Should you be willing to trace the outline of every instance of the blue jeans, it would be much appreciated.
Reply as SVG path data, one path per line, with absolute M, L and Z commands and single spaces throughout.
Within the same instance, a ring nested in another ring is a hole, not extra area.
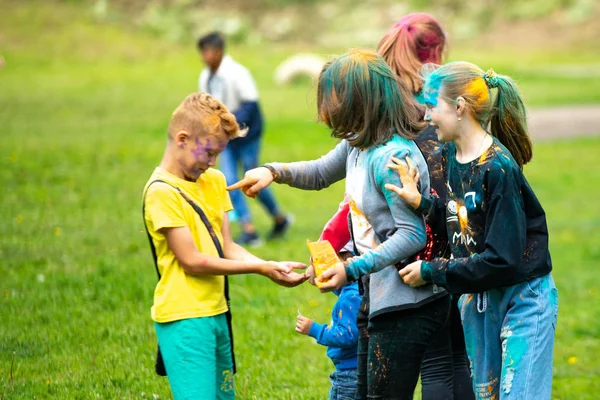
M 551 274 L 512 286 L 494 289 L 480 294 L 464 294 L 459 301 L 468 356 L 470 360 L 474 392 L 477 399 L 522 400 L 545 400 L 551 398 L 553 353 L 555 330 L 558 312 L 558 293 Z
M 345 370 L 337 370 L 330 375 L 330 380 L 332 385 L 329 396 L 329 400 L 354 400 L 357 386 L 357 369 L 347 369 Z
M 211 317 L 193 318 L 166 323 L 155 323 L 155 328 L 174 400 L 214 399 L 225 400 L 231 400 L 235 398 L 232 357 L 229 332 L 225 313 Z
M 226 177 L 227 184 L 231 185 L 239 180 L 238 169 L 240 164 L 245 172 L 258 166 L 260 146 L 260 138 L 239 144 L 235 142 L 230 143 L 220 155 L 220 169 Z M 248 205 L 244 194 L 240 190 L 236 190 L 229 193 L 234 208 L 241 223 L 251 223 L 252 219 Z M 271 216 L 275 217 L 280 213 L 274 196 L 270 188 L 264 188 L 258 196 L 258 199 L 267 210 Z

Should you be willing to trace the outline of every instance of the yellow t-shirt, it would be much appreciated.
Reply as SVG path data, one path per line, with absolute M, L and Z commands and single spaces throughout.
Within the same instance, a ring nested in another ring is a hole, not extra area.
M 146 184 L 145 213 L 144 217 L 155 247 L 161 278 L 155 289 L 153 306 L 151 310 L 152 320 L 162 323 L 191 318 L 213 316 L 226 312 L 228 308 L 224 295 L 224 276 L 189 275 L 182 268 L 167 244 L 166 238 L 159 230 L 163 228 L 171 228 L 188 226 L 192 234 L 196 246 L 201 253 L 219 256 L 209 233 L 199 216 L 192 207 L 173 187 L 161 182 L 155 182 L 148 189 L 148 184 L 159 179 L 179 188 L 203 210 L 222 243 L 222 226 L 224 213 L 233 209 L 227 190 L 224 175 L 218 170 L 208 168 L 195 183 L 180 179 L 158 166 Z

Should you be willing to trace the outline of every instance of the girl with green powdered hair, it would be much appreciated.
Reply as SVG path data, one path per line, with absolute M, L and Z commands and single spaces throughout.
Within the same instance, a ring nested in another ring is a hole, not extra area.
M 408 157 L 407 164 L 397 158 L 390 167 L 399 171 L 403 187 L 387 184 L 386 189 L 396 193 L 416 210 L 424 214 L 432 225 L 445 224 L 450 242 L 452 257 L 412 263 L 400 271 L 403 281 L 414 287 L 436 284 L 455 294 L 462 294 L 459 301 L 468 355 L 471 363 L 473 386 L 477 398 L 518 399 L 551 399 L 553 346 L 558 309 L 558 293 L 550 273 L 552 268 L 548 245 L 548 233 L 545 213 L 523 173 L 522 168 L 532 157 L 532 144 L 528 134 L 524 106 L 515 84 L 509 77 L 498 75 L 491 69 L 484 73 L 478 66 L 464 62 L 453 62 L 433 71 L 426 78 L 423 92 L 427 106 L 426 118 L 434 128 L 440 140 L 446 142 L 442 149 L 446 183 L 446 202 L 421 193 L 417 185 L 419 172 Z
M 396 195 L 385 189 L 386 184 L 400 185 L 399 176 L 386 168 L 392 157 L 411 156 L 423 179 L 420 191 L 423 195 L 430 193 L 428 170 L 423 156 L 413 140 L 424 127 L 419 109 L 406 85 L 395 75 L 382 57 L 374 52 L 353 50 L 326 63 L 319 77 L 317 101 L 319 119 L 331 128 L 332 136 L 342 140 L 335 148 L 318 160 L 288 163 L 269 163 L 264 167 L 248 171 L 243 179 L 229 189 L 241 188 L 248 196 L 254 196 L 273 181 L 308 190 L 320 190 L 346 177 L 346 194 L 349 198 L 353 238 L 358 255 L 345 264 L 340 263 L 323 274 L 321 290 L 326 291 L 338 289 L 347 283 L 369 275 L 370 308 L 369 333 L 369 350 L 371 354 L 368 365 L 369 382 L 368 395 L 374 398 L 399 399 L 411 399 L 418 379 L 420 365 L 426 348 L 448 317 L 449 295 L 435 285 L 412 288 L 401 280 L 395 265 L 419 252 L 426 244 L 426 231 L 423 218 Z
M 411 13 L 402 17 L 380 40 L 376 50 L 384 59 L 390 68 L 405 84 L 419 103 L 423 100 L 421 69 L 427 63 L 442 64 L 446 46 L 446 36 L 440 23 L 431 15 L 424 13 Z M 474 400 L 462 325 L 457 305 L 458 296 L 451 296 L 450 316 L 429 344 L 421 362 L 422 400 Z M 357 372 L 357 399 L 367 398 L 369 380 L 372 384 L 376 380 L 368 376 L 367 368 L 376 354 L 369 350 L 369 286 L 366 278 L 363 286 L 365 290 L 357 321 L 359 332 Z M 432 193 L 441 198 L 445 199 L 445 183 L 441 158 L 440 143 L 433 128 L 429 126 L 419 133 L 415 141 L 427 162 Z M 327 239 L 337 252 L 342 250 L 351 239 L 348 221 L 349 205 L 345 200 L 336 213 L 327 223 L 320 240 Z M 437 257 L 448 257 L 450 254 L 445 225 L 438 232 L 428 228 L 427 246 L 406 264 L 415 259 L 431 260 Z M 314 274 L 311 266 L 306 271 L 310 283 L 314 284 Z M 380 374 L 376 377 L 381 380 L 390 379 L 390 374 Z M 425 106 L 422 110 L 424 116 Z

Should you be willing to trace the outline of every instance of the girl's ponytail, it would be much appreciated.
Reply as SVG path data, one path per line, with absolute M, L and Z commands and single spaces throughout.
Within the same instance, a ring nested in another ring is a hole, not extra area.
M 499 140 L 511 153 L 520 167 L 528 163 L 532 158 L 532 142 L 528 133 L 526 118 L 526 110 L 515 83 L 512 79 L 506 76 L 496 74 L 493 69 L 489 69 L 483 76 L 487 86 L 490 89 L 496 88 L 497 92 L 491 110 L 489 119 L 491 134 L 499 139 Z

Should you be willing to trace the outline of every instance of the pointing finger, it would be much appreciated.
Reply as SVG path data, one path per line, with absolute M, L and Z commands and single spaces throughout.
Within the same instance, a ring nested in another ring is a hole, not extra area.
M 243 188 L 249 186 L 252 182 L 247 178 L 243 178 L 243 179 L 227 187 L 226 190 L 230 191 Z

